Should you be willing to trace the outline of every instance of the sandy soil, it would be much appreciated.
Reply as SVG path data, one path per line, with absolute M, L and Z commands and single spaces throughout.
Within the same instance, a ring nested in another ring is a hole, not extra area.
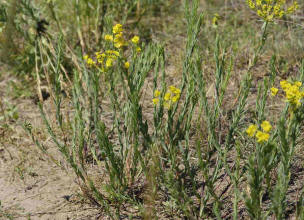
M 19 116 L 18 120 L 0 120 L 0 151 L 0 219 L 84 219 L 100 219 L 98 216 L 99 210 L 89 205 L 85 201 L 82 197 L 73 174 L 68 168 L 65 170 L 59 167 L 38 149 L 24 130 L 21 125 L 26 120 L 31 122 L 34 128 L 41 129 L 41 135 L 44 135 L 40 114 L 38 108 L 31 98 L 20 97 L 13 99 L 8 91 L 9 81 L 16 81 L 16 79 L 2 76 L 2 80 L 0 80 L 0 100 L 5 109 L 10 105 L 14 105 Z M 46 137 L 44 145 L 50 140 Z M 5 123 L 9 127 L 4 127 Z

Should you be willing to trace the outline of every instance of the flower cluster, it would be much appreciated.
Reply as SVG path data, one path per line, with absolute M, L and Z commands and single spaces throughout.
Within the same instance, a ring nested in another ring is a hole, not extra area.
M 257 140 L 258 143 L 260 143 L 268 141 L 270 135 L 269 134 L 269 133 L 272 128 L 271 124 L 267 121 L 263 121 L 261 125 L 262 130 L 258 130 L 258 126 L 253 124 L 251 124 L 246 130 L 246 134 L 247 132 L 248 136 L 253 137 L 255 136 Z
M 120 24 L 115 24 L 117 25 L 113 26 L 112 33 L 112 35 L 109 34 L 105 35 L 104 39 L 109 42 L 113 42 L 114 47 L 118 49 L 122 48 L 124 46 L 128 46 L 128 42 L 125 39 L 123 35 L 123 30 L 124 32 L 123 26 Z M 138 37 L 140 36 L 134 36 L 131 40 L 131 42 L 137 47 L 135 48 L 137 52 L 141 52 L 141 48 L 138 46 L 140 38 Z
M 125 39 L 123 33 L 124 30 L 122 25 L 120 24 L 116 24 L 112 29 L 112 34 L 106 34 L 104 37 L 105 41 L 112 43 L 112 48 L 114 48 L 114 50 L 107 50 L 104 52 L 100 51 L 95 53 L 95 57 L 94 59 L 86 55 L 83 57 L 89 67 L 96 67 L 100 69 L 102 71 L 104 71 L 112 67 L 117 59 L 120 57 L 120 52 L 124 51 L 120 49 L 124 47 L 129 45 L 127 41 Z M 138 36 L 134 36 L 131 40 L 136 52 L 141 52 L 141 48 L 138 46 L 140 39 Z M 129 68 L 130 64 L 129 62 L 125 60 L 124 62 L 124 66 L 127 70 Z
M 179 99 L 180 98 L 181 90 L 173 86 L 169 86 L 168 90 L 167 91 L 164 96 L 164 107 L 169 109 L 172 105 L 172 104 L 176 103 Z M 159 90 L 155 90 L 154 93 L 154 98 L 152 100 L 154 105 L 157 105 L 159 102 L 159 97 L 161 93 Z
M 120 24 L 116 24 L 112 29 L 112 35 L 107 34 L 104 38 L 105 38 L 106 41 L 112 42 L 114 43 L 114 47 L 118 49 L 123 48 L 121 47 L 126 46 L 128 45 L 125 39 L 124 40 L 123 31 L 123 26 Z
M 280 82 L 280 85 L 283 90 L 285 94 L 286 101 L 289 102 L 292 106 L 295 109 L 301 106 L 301 101 L 304 97 L 304 91 L 302 88 L 301 90 L 302 83 L 298 81 L 291 83 L 285 80 L 284 80 Z M 278 89 L 273 87 L 272 89 L 271 87 L 271 92 L 272 96 L 275 96 L 277 94 L 278 90 Z
M 283 15 L 288 14 L 294 13 L 299 7 L 297 1 L 294 1 L 292 5 L 286 9 L 284 7 L 285 3 L 286 5 L 286 0 L 247 0 L 247 3 L 250 8 L 256 12 L 258 16 L 260 16 L 263 20 L 271 22 L 272 21 L 277 18 L 281 18 Z
M 212 19 L 212 25 L 215 29 L 218 25 L 218 21 L 220 17 L 218 13 L 215 13 L 213 18 Z
M 107 50 L 104 52 L 97 52 L 95 53 L 96 61 L 91 58 L 87 55 L 84 56 L 84 59 L 89 66 L 91 67 L 93 66 L 98 67 L 103 71 L 108 68 L 112 67 L 115 60 L 117 60 L 119 56 L 120 58 L 120 54 L 118 51 L 112 50 Z

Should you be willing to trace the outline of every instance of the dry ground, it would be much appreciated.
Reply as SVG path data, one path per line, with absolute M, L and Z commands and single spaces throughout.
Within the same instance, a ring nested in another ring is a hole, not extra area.
M 86 204 L 84 200 L 78 192 L 80 192 L 75 179 L 69 169 L 65 170 L 60 168 L 37 148 L 21 126 L 25 120 L 31 121 L 34 127 L 41 129 L 41 135 L 43 135 L 43 127 L 38 107 L 34 103 L 32 98 L 28 97 L 13 98 L 9 90 L 9 82 L 14 81 L 20 84 L 17 79 L 7 76 L 2 76 L 0 83 L 0 97 L 2 103 L 9 103 L 15 106 L 19 116 L 18 120 L 9 119 L 5 122 L 9 127 L 4 127 L 4 120 L 1 121 L 0 134 L 0 199 L 1 203 L 0 214 L 0 219 L 98 219 L 99 210 Z M 49 141 L 46 137 L 45 144 Z

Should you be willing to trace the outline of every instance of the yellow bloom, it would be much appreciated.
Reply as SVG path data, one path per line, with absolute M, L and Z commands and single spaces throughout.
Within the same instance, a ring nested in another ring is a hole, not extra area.
M 114 42 L 122 41 L 123 39 L 123 35 L 120 31 L 120 33 L 115 34 L 114 38 Z
M 257 126 L 252 124 L 246 129 L 246 134 L 247 132 L 248 136 L 253 137 L 257 129 Z
M 167 92 L 164 97 L 165 102 L 166 101 L 169 101 L 171 97 L 171 93 Z
M 272 96 L 276 96 L 277 92 L 278 94 L 278 89 L 274 87 L 273 87 L 269 90 L 271 90 L 271 94 Z
M 117 25 L 113 26 L 113 30 L 112 30 L 114 34 L 118 34 L 122 32 L 123 30 L 123 26 L 120 24 L 115 24 Z
M 104 62 L 105 56 L 103 56 L 99 54 L 98 56 L 97 54 L 97 62 L 101 64 Z
M 218 25 L 218 21 L 220 17 L 218 13 L 215 13 L 213 19 L 212 20 L 212 24 L 214 28 L 215 26 L 215 29 Z
M 160 95 L 160 91 L 159 90 L 155 90 L 154 93 L 154 97 L 159 97 Z
M 261 131 L 257 131 L 256 135 L 257 141 L 258 143 L 262 143 L 263 142 L 268 141 L 270 135 L 267 133 Z
M 154 105 L 158 104 L 159 100 L 159 98 L 153 98 L 152 100 Z
M 140 36 L 134 36 L 131 40 L 134 44 L 138 44 L 140 38 L 138 37 Z
M 139 47 L 137 47 L 136 50 L 139 54 L 141 52 L 141 48 Z
M 298 9 L 298 5 L 297 1 L 294 1 L 293 5 L 289 6 L 286 10 L 285 7 L 286 1 L 284 0 L 247 0 L 247 4 L 249 8 L 256 12 L 258 16 L 262 18 L 263 20 L 271 22 L 272 21 L 277 18 L 281 18 L 284 14 L 289 14 L 294 12 Z
M 282 9 L 279 13 L 279 18 L 282 18 L 284 14 L 284 11 Z
M 111 35 L 107 35 L 109 34 L 105 35 L 104 39 L 107 41 L 113 41 L 113 36 Z
M 118 42 L 114 44 L 114 47 L 118 48 L 118 49 L 124 46 L 124 43 L 122 42 Z
M 169 90 L 173 93 L 176 94 L 180 94 L 181 92 L 181 90 L 173 86 L 169 86 Z
M 247 1 L 248 6 L 252 9 L 255 9 L 255 4 L 251 1 L 253 0 L 247 0 Z
M 124 65 L 124 66 L 127 70 L 130 66 L 130 63 L 129 62 L 125 62 Z
M 106 62 L 106 67 L 108 68 L 113 66 L 113 59 L 112 58 L 108 58 Z
M 120 56 L 119 52 L 114 50 L 108 50 L 107 49 L 106 54 L 113 55 L 117 56 L 118 58 Z
M 177 88 L 173 86 L 169 86 L 166 93 L 165 94 L 163 98 L 164 100 L 163 104 L 165 108 L 170 109 L 173 103 L 176 103 L 180 98 L 180 93 L 181 93 L 180 89 Z M 153 103 L 157 102 L 157 103 L 159 102 L 159 98 L 158 98 L 161 94 L 162 93 L 158 90 L 155 90 L 154 92 L 154 96 Z
M 266 132 L 269 132 L 272 128 L 271 124 L 267 121 L 263 121 L 261 125 L 262 129 Z
M 178 94 L 172 97 L 172 102 L 174 103 L 178 101 L 180 97 L 180 95 Z
M 105 53 L 97 52 L 96 55 L 97 60 L 98 59 L 102 59 L 103 60 L 106 56 L 106 54 Z
M 291 6 L 287 9 L 287 13 L 290 14 L 296 11 L 299 7 L 297 1 L 295 1 L 292 6 Z
M 95 63 L 90 57 L 87 62 L 89 65 L 94 65 Z
M 88 57 L 88 55 L 84 56 L 84 59 L 89 66 L 91 66 L 95 65 L 95 63 L 93 59 Z
M 297 80 L 294 84 L 295 86 L 300 87 L 302 86 L 302 82 L 298 81 Z
M 302 85 L 302 83 L 298 81 L 297 81 L 293 84 L 290 83 L 284 80 L 280 82 L 281 86 L 283 89 L 285 93 L 285 97 L 287 102 L 289 102 L 292 106 L 293 104 L 293 108 L 296 107 L 296 108 L 300 106 L 301 106 L 301 100 L 303 97 L 303 91 L 300 90 L 300 88 Z
M 261 6 L 262 2 L 262 0 L 256 0 L 256 4 L 257 6 Z
M 119 48 L 120 48 L 126 45 L 126 43 L 123 37 L 123 35 L 120 31 L 119 33 L 115 34 L 114 38 L 113 42 L 114 40 L 114 47 Z
M 280 84 L 283 90 L 289 89 L 288 88 L 292 85 L 290 83 L 285 80 L 281 81 L 280 80 Z
M 177 88 L 176 88 L 174 92 L 176 94 L 180 94 L 181 92 L 181 90 Z

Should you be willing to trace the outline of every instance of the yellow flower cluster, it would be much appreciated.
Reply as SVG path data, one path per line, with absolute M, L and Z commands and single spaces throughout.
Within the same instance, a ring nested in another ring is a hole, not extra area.
M 130 63 L 128 61 L 124 63 L 124 66 L 127 70 L 130 66 Z
M 172 105 L 172 104 L 176 103 L 179 99 L 180 98 L 181 90 L 173 86 L 169 86 L 168 90 L 167 91 L 164 96 L 164 107 L 169 109 Z M 159 98 L 160 94 L 161 94 L 159 90 L 155 90 L 154 93 L 154 98 L 152 100 L 154 105 L 157 105 L 159 102 Z
M 107 50 L 104 52 L 96 52 L 95 55 L 96 56 L 94 59 L 89 57 L 90 56 L 86 55 L 83 57 L 89 67 L 98 67 L 103 71 L 113 66 L 115 61 L 120 57 L 120 50 L 123 46 L 127 46 L 128 44 L 123 35 L 123 26 L 120 24 L 116 24 L 112 29 L 112 34 L 106 34 L 104 37 L 105 40 L 113 43 L 112 46 L 116 49 L 114 50 Z M 131 41 L 135 46 L 134 48 L 137 53 L 141 52 L 141 48 L 138 45 L 140 40 L 139 36 L 134 36 L 131 40 Z M 130 66 L 130 63 L 127 61 L 124 62 L 124 66 L 127 70 Z
M 218 21 L 220 17 L 218 13 L 215 13 L 213 18 L 212 19 L 212 24 L 215 29 L 218 25 Z
M 294 13 L 299 7 L 297 1 L 294 1 L 292 5 L 286 9 L 284 7 L 285 3 L 286 5 L 286 0 L 247 0 L 247 3 L 250 8 L 256 12 L 258 16 L 260 16 L 263 20 L 271 22 L 272 21 L 276 18 L 281 18 L 283 15 L 288 14 Z
M 141 52 L 141 48 L 138 46 L 137 46 L 139 42 L 140 39 L 139 36 L 135 36 L 131 39 L 132 43 L 137 47 L 135 49 L 137 53 L 140 53 Z
M 96 65 L 95 61 L 87 55 L 86 55 L 83 57 L 86 62 L 88 65 L 89 66 L 91 67 L 92 66 Z
M 112 35 L 108 34 L 107 33 L 104 37 L 105 40 L 109 42 L 113 42 L 114 43 L 114 47 L 118 49 L 122 48 L 124 46 L 128 46 L 128 42 L 124 39 L 123 32 L 124 30 L 122 25 L 120 24 L 116 24 L 112 29 Z M 131 40 L 132 43 L 136 45 L 138 44 L 140 39 L 139 36 L 134 36 Z M 137 52 L 141 52 L 141 48 L 138 46 L 137 45 L 136 50 Z
M 260 125 L 263 131 L 259 130 L 258 129 L 257 125 L 251 124 L 246 130 L 246 134 L 247 132 L 248 136 L 253 137 L 255 136 L 257 140 L 258 143 L 260 143 L 268 141 L 270 135 L 269 134 L 269 133 L 272 128 L 271 124 L 267 121 L 263 121 L 261 125 Z
M 128 45 L 124 38 L 123 33 L 123 26 L 121 24 L 117 24 L 112 28 L 112 32 L 114 36 L 113 38 L 113 36 L 109 37 L 111 35 L 107 35 L 106 34 L 105 39 L 107 39 L 114 42 L 114 47 L 119 49 L 120 48 L 124 46 L 126 46 Z
M 277 92 L 278 94 L 278 89 L 274 87 L 273 87 L 270 89 L 271 93 L 272 96 L 276 96 Z
M 301 90 L 302 83 L 298 81 L 294 82 L 295 83 L 290 83 L 285 80 L 284 80 L 280 82 L 280 85 L 283 90 L 285 94 L 286 101 L 290 103 L 293 107 L 298 108 L 300 105 L 301 107 L 301 99 L 303 99 L 304 97 L 304 91 L 303 89 Z
M 139 42 L 139 37 L 138 36 L 134 36 L 131 40 L 134 44 L 138 44 Z
M 95 61 L 87 55 L 84 56 L 84 59 L 89 66 L 92 67 L 92 66 L 99 67 L 100 67 L 104 72 L 105 68 L 109 68 L 113 66 L 114 61 L 120 56 L 119 52 L 114 50 L 108 50 L 103 53 L 101 52 L 97 52 L 95 53 L 96 59 L 96 61 Z

